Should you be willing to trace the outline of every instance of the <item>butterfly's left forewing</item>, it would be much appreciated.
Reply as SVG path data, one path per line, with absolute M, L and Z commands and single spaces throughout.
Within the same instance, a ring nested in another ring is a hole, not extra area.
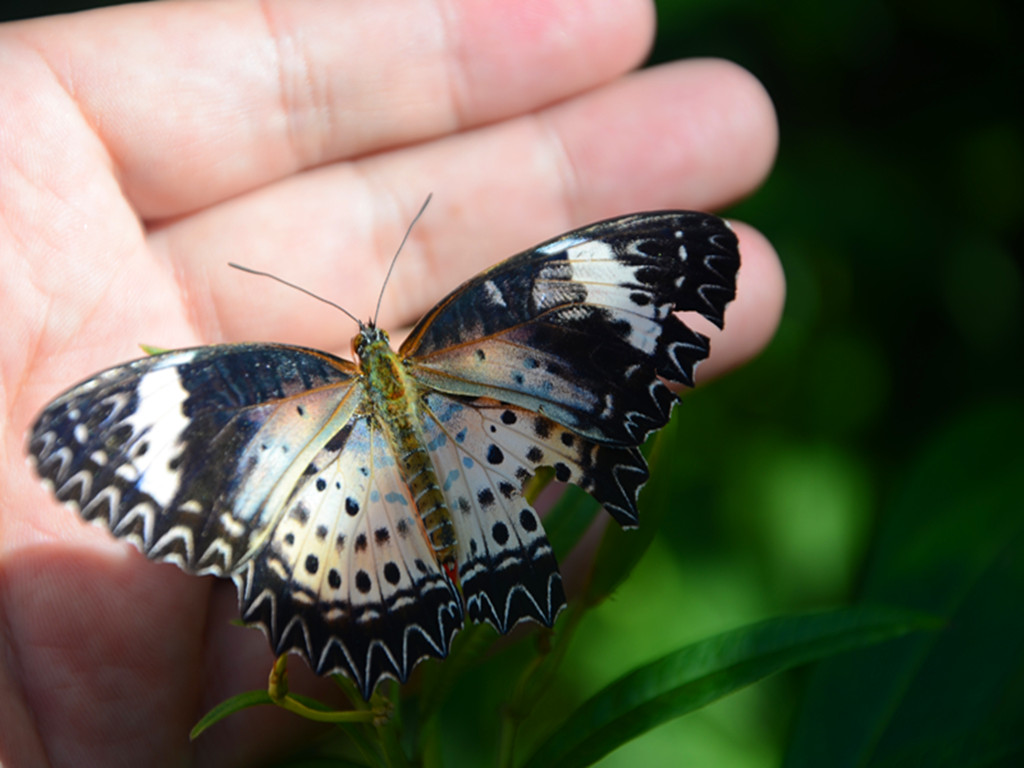
M 32 428 L 28 447 L 40 475 L 52 484 L 58 499 L 76 506 L 84 518 L 100 523 L 153 559 L 173 561 L 191 573 L 227 575 L 257 550 L 275 522 L 287 487 L 301 477 L 306 457 L 329 438 L 331 422 L 343 423 L 358 404 L 358 391 L 351 386 L 355 367 L 343 360 L 309 350 L 275 345 L 227 345 L 192 349 L 152 356 L 109 370 L 68 391 L 45 409 Z

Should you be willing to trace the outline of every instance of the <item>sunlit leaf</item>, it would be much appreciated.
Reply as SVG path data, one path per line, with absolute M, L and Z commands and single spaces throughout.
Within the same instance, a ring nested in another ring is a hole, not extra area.
M 890 609 L 870 608 L 849 609 L 814 615 L 778 618 L 734 630 L 695 643 L 635 670 L 606 687 L 578 708 L 536 751 L 523 768 L 572 768 L 589 765 L 633 738 L 669 720 L 699 708 L 771 674 L 807 662 L 902 635 L 934 625 L 933 619 Z
M 255 690 L 236 695 L 216 705 L 199 720 L 190 733 L 190 739 L 196 739 L 205 731 L 213 725 L 235 713 L 247 708 L 273 703 L 266 690 Z

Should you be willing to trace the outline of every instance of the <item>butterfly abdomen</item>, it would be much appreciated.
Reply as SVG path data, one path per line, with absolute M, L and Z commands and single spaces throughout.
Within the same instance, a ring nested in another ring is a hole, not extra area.
M 425 443 L 419 415 L 419 387 L 409 375 L 403 362 L 390 348 L 386 331 L 370 327 L 361 331 L 354 344 L 358 352 L 366 383 L 367 403 L 385 435 L 395 457 L 401 474 L 409 488 L 425 533 L 441 564 L 453 572 L 456 539 L 448 507 Z
M 454 531 L 446 501 L 439 486 L 435 469 L 426 450 L 422 448 L 421 437 L 413 425 L 399 423 L 390 424 L 388 436 L 399 457 L 398 464 L 402 475 L 409 487 L 428 539 L 442 564 L 453 562 L 456 542 Z

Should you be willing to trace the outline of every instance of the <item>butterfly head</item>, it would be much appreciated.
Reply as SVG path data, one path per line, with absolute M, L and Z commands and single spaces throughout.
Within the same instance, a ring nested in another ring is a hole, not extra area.
M 360 322 L 360 331 L 352 340 L 352 350 L 355 356 L 362 361 L 379 349 L 390 350 L 390 342 L 387 332 L 371 323 L 365 325 Z

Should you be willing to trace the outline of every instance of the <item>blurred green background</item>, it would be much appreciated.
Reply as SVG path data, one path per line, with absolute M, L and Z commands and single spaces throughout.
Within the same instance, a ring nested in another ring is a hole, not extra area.
M 624 638 L 620 623 L 645 626 L 633 643 L 654 644 L 649 628 L 663 626 L 674 642 L 777 613 L 858 600 L 886 602 L 934 612 L 950 622 L 937 638 L 907 640 L 856 654 L 759 686 L 659 730 L 613 755 L 602 765 L 874 765 L 1024 765 L 1024 617 L 1024 518 L 1022 248 L 1024 244 L 1024 57 L 1011 4 L 990 2 L 707 2 L 663 0 L 655 61 L 699 55 L 725 56 L 746 66 L 764 82 L 778 109 L 782 139 L 777 166 L 763 189 L 729 213 L 757 225 L 774 241 L 786 268 L 789 291 L 784 323 L 769 350 L 754 364 L 688 399 L 677 415 L 700 440 L 699 448 L 680 449 L 691 486 L 676 518 L 619 596 L 600 609 L 601 632 Z M 600 649 L 592 648 L 579 663 L 601 670 Z
M 878 603 L 925 611 L 944 619 L 942 631 L 888 643 L 768 680 L 649 733 L 603 759 L 602 768 L 701 766 L 1007 766 L 1024 764 L 1024 285 L 1020 255 L 1024 240 L 1024 61 L 1010 4 L 891 2 L 775 3 L 662 0 L 653 63 L 694 56 L 721 56 L 737 61 L 763 80 L 778 108 L 782 139 L 776 168 L 761 190 L 726 213 L 758 226 L 776 245 L 786 269 L 789 293 L 784 321 L 770 348 L 750 366 L 691 394 L 675 412 L 667 459 L 652 478 L 671 476 L 672 489 L 659 488 L 656 501 L 667 504 L 654 544 L 619 591 L 582 621 L 558 681 L 531 719 L 538 732 L 626 671 L 701 638 L 770 617 L 843 604 Z M 466 749 L 460 766 L 480 759 L 493 732 L 488 724 L 507 688 L 494 676 L 492 696 L 464 686 L 460 695 L 471 702 L 447 733 L 447 745 Z
M 662 0 L 653 62 L 696 56 L 727 56 L 761 78 L 777 104 L 782 135 L 777 167 L 762 189 L 727 213 L 755 224 L 773 240 L 785 265 L 790 290 L 783 325 L 768 351 L 753 364 L 688 397 L 676 412 L 678 448 L 673 447 L 674 504 L 647 555 L 618 593 L 584 619 L 562 670 L 557 692 L 536 717 L 555 717 L 628 669 L 704 636 L 771 616 L 865 600 L 930 611 L 948 622 L 938 635 L 905 639 L 767 681 L 646 735 L 607 757 L 601 766 L 948 765 L 1024 765 L 1024 412 L 1021 248 L 1024 244 L 1024 55 L 1010 2 L 762 2 L 751 0 Z M 494 679 L 488 691 L 465 690 L 460 731 L 447 738 L 450 765 L 472 765 L 491 751 L 487 720 L 501 703 L 502 684 Z M 71 8 L 74 4 L 8 3 L 10 17 Z

